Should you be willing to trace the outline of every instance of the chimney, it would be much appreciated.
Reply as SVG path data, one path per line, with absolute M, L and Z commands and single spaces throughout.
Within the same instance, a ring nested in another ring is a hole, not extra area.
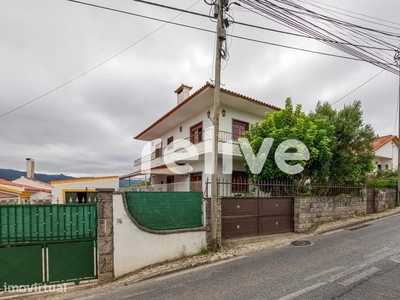
M 182 84 L 179 88 L 175 90 L 175 92 L 177 95 L 177 104 L 179 104 L 185 100 L 190 96 L 190 91 L 192 88 L 192 87 Z
M 26 158 L 27 163 L 26 172 L 26 178 L 30 179 L 34 179 L 34 160 L 30 158 Z

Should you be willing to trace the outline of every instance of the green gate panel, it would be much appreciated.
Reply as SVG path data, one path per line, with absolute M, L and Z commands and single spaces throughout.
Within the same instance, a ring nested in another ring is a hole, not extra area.
M 23 242 L 62 241 L 66 240 L 95 238 L 97 235 L 97 204 L 84 204 L 71 204 L 62 205 L 52 204 L 6 205 L 0 206 L 0 244 L 7 244 Z
M 94 241 L 86 241 L 84 242 L 74 242 L 62 243 L 48 244 L 48 256 L 49 278 L 49 282 L 55 282 L 73 280 L 80 280 L 86 278 L 94 278 L 96 274 L 95 275 Z
M 4 285 L 7 284 L 7 286 L 14 285 L 24 285 L 39 284 L 43 282 L 42 248 L 42 245 L 30 245 L 28 246 L 0 247 L 0 289 L 4 289 Z
M 143 227 L 153 230 L 168 230 L 192 228 L 203 226 L 203 194 L 200 192 L 126 192 L 126 201 L 128 209 L 134 219 Z

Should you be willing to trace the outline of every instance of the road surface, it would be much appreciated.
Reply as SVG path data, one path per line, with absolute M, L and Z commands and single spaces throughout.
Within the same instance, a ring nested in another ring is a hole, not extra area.
M 281 300 L 298 299 L 400 299 L 400 215 L 358 226 L 352 230 L 347 229 L 315 236 L 308 240 L 313 244 L 306 246 L 285 245 L 278 248 L 266 250 L 233 259 L 176 273 L 114 289 L 101 291 L 94 295 L 88 295 L 77 299 L 133 299 L 144 300 L 157 299 L 194 300 L 198 299 L 217 300 L 228 299 L 232 300 L 257 299 L 277 299 Z

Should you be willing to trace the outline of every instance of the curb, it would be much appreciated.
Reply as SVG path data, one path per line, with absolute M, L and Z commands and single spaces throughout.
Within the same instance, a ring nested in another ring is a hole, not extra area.
M 400 214 L 400 211 L 394 211 L 381 216 L 377 215 L 369 217 L 364 218 L 366 219 L 359 220 L 345 224 L 340 224 L 331 228 L 329 228 L 320 231 L 317 229 L 312 233 L 316 234 L 320 234 L 333 231 L 342 229 L 361 224 L 369 222 L 394 216 Z

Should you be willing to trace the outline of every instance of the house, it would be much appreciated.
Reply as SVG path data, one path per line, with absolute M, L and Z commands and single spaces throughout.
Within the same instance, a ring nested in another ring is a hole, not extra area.
M 94 201 L 97 197 L 96 188 L 110 188 L 117 190 L 119 187 L 119 176 L 105 176 L 103 177 L 97 177 L 81 178 L 62 180 L 52 181 L 50 182 L 52 191 L 53 203 L 86 203 L 90 200 L 90 201 Z
M 213 116 L 214 85 L 207 82 L 203 87 L 191 94 L 192 87 L 182 84 L 175 92 L 177 96 L 177 105 L 133 138 L 149 142 L 142 153 L 142 157 L 135 160 L 133 172 L 119 178 L 123 179 L 145 174 L 151 174 L 151 188 L 160 191 L 183 191 L 204 190 L 207 179 L 211 180 L 212 159 Z M 227 89 L 221 88 L 221 114 L 219 120 L 219 127 L 218 178 L 232 180 L 246 180 L 247 176 L 244 166 L 244 159 L 240 153 L 237 141 L 249 128 L 249 124 L 263 120 L 267 112 L 271 113 L 280 109 L 274 106 Z M 173 151 L 180 154 L 176 160 L 178 172 L 168 167 L 165 154 L 168 147 L 172 143 L 174 144 Z M 196 149 L 194 154 L 190 153 L 190 145 L 194 145 Z M 230 156 L 230 160 L 223 160 L 222 156 Z M 223 146 L 231 143 L 231 148 Z
M 51 181 L 50 183 L 40 181 L 34 178 L 35 162 L 32 158 L 27 158 L 26 176 L 23 176 L 11 182 L 0 178 L 0 201 L 4 203 L 7 199 L 15 203 L 26 203 L 30 200 L 30 203 L 35 203 L 35 201 L 48 202 L 55 204 L 76 203 L 82 203 L 94 200 L 97 198 L 96 188 L 111 188 L 117 190 L 119 187 L 119 176 L 90 177 Z
M 391 135 L 385 135 L 387 136 L 377 137 L 373 144 L 375 154 L 374 163 L 376 166 L 375 171 L 380 170 L 397 170 L 398 162 L 398 149 L 399 141 L 397 136 Z
M 17 179 L 12 181 L 12 182 L 24 185 L 26 185 L 38 188 L 47 190 L 51 190 L 51 186 L 49 183 L 45 182 L 35 179 L 35 162 L 32 158 L 27 158 L 26 161 L 26 176 L 23 176 Z
M 4 179 L 0 179 L 0 203 L 5 203 L 8 201 L 13 204 L 22 203 L 27 203 L 31 201 L 39 200 L 45 202 L 51 202 L 51 190 L 44 188 L 40 188 L 28 185 L 12 182 Z

